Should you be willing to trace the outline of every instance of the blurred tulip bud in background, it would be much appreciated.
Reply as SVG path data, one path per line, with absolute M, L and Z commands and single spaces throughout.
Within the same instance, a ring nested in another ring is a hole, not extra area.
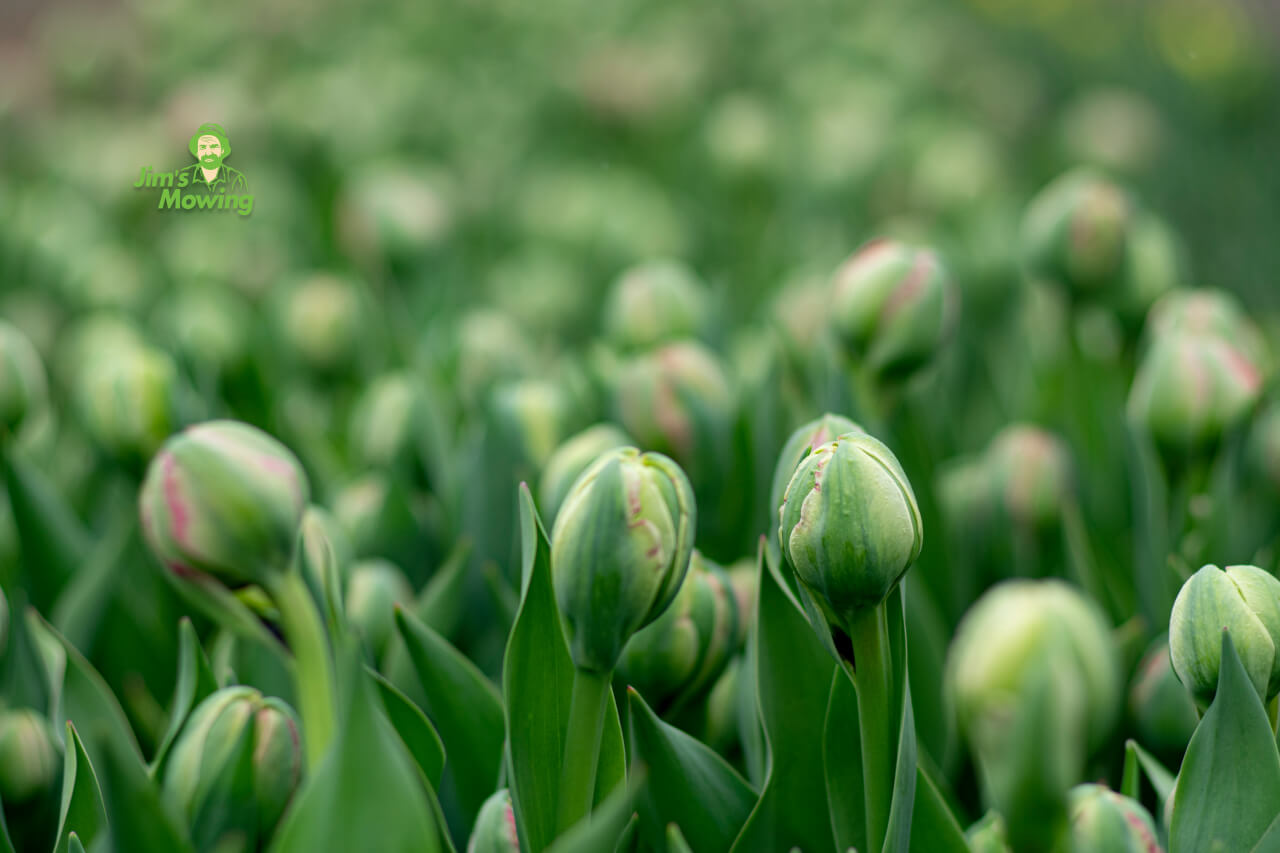
M 1069 452 L 1062 441 L 1051 433 L 1036 426 L 1017 424 L 1005 428 L 993 440 L 987 451 L 986 462 L 1007 516 L 1015 523 L 1028 528 L 1042 528 L 1059 523 L 1064 502 L 1073 493 L 1073 472 Z
M 321 372 L 349 372 L 356 362 L 364 326 L 364 308 L 356 283 L 329 273 L 315 273 L 297 282 L 284 296 L 280 320 L 280 334 L 291 355 L 309 368 Z
M 420 385 L 412 375 L 405 371 L 380 376 L 368 385 L 353 408 L 349 432 L 352 458 L 361 469 L 411 469 L 421 464 L 419 455 L 420 443 L 423 439 L 426 400 Z
M 47 720 L 33 709 L 7 709 L 0 712 L 0 798 L 6 806 L 30 806 L 35 799 L 56 794 L 62 771 L 61 751 Z
M 80 415 L 86 431 L 101 448 L 118 459 L 131 463 L 142 463 L 149 459 L 176 427 L 179 407 L 179 380 L 176 367 L 168 354 L 161 350 L 139 345 L 107 353 L 95 362 L 86 364 L 77 384 L 76 395 Z
M 381 559 L 359 561 L 351 568 L 344 597 L 344 609 L 348 622 L 359 630 L 376 660 L 380 658 L 395 629 L 394 612 L 396 606 L 409 606 L 414 600 L 413 589 L 403 572 L 391 562 Z
M 1134 673 L 1129 692 L 1129 709 L 1138 731 L 1140 741 L 1145 747 L 1163 754 L 1180 754 L 1185 748 L 1199 720 L 1199 716 L 1191 693 L 1179 680 L 1172 666 L 1167 634 L 1162 635 L 1151 643 Z
M 641 350 L 674 340 L 699 338 L 707 331 L 710 320 L 710 297 L 706 286 L 688 267 L 673 261 L 653 261 L 627 269 L 613 284 L 606 302 L 604 317 L 604 332 L 610 342 L 621 350 Z
M 1125 191 L 1110 181 L 1085 168 L 1059 176 L 1039 192 L 1030 203 L 1024 216 L 1020 240 L 1025 268 L 1030 275 L 1064 286 L 1079 298 L 1106 297 L 1108 290 L 1122 283 L 1134 213 L 1134 204 Z
M 4 429 L 5 437 L 16 435 L 30 416 L 43 410 L 47 403 L 48 395 L 47 381 L 42 362 L 33 345 L 21 331 L 7 322 L 0 319 L 0 429 Z

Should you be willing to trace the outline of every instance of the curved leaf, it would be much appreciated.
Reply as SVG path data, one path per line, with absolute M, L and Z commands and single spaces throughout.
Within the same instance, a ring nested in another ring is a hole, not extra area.
M 64 759 L 63 788 L 55 853 L 67 853 L 71 835 L 77 835 L 91 845 L 100 828 L 106 825 L 106 816 L 100 788 L 93 768 L 75 727 L 67 722 Z
M 169 750 L 193 708 L 219 688 L 209 661 L 201 645 L 190 620 L 183 616 L 179 626 L 179 667 L 170 712 L 168 726 L 150 766 L 150 772 L 153 778 L 158 778 Z
M 446 761 L 446 752 L 443 744 L 433 725 L 421 710 L 389 681 L 371 669 L 365 669 L 377 686 L 387 716 L 425 776 L 434 789 L 438 790 Z

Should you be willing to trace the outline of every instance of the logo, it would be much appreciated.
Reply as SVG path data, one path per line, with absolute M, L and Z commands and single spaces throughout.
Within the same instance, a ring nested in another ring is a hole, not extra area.
M 231 152 L 230 140 L 219 124 L 205 123 L 198 128 L 189 143 L 189 150 L 197 163 L 169 172 L 158 172 L 148 166 L 142 167 L 138 180 L 133 186 L 137 189 L 160 189 L 157 209 L 180 211 L 233 211 L 244 217 L 252 212 L 254 200 L 243 174 L 224 162 Z

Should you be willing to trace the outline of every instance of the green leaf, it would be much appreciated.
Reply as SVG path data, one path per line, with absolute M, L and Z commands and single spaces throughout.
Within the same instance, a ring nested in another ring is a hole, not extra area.
M 28 611 L 24 589 L 14 590 L 9 602 L 11 617 L 8 621 L 8 642 L 0 642 L 3 652 L 0 656 L 0 696 L 9 706 L 33 708 L 43 713 L 50 713 L 56 692 L 53 682 L 55 676 L 50 673 L 26 618 L 16 618 Z
M 1261 700 L 1240 663 L 1228 631 L 1224 631 L 1217 693 L 1188 745 L 1176 785 L 1170 834 L 1171 851 L 1247 850 L 1260 840 L 1280 808 L 1280 755 Z
M 150 772 L 153 778 L 159 778 L 169 750 L 193 708 L 219 688 L 209 661 L 202 647 L 190 620 L 184 616 L 179 625 L 179 666 L 173 698 L 171 702 L 168 726 L 150 766 Z
M 83 844 L 76 833 L 72 832 L 68 837 L 67 853 L 85 853 L 85 848 Z
M 641 832 L 655 848 L 661 846 L 666 823 L 673 821 L 681 826 L 694 848 L 700 851 L 728 851 L 757 802 L 758 794 L 719 755 L 699 741 L 659 719 L 635 690 L 628 688 L 631 727 L 632 763 L 645 767 L 648 781 L 638 799 Z
M 445 637 L 453 636 L 466 609 L 464 605 L 468 562 L 472 551 L 470 540 L 463 539 L 456 544 L 444 562 L 431 577 L 418 596 L 413 608 L 416 615 L 424 624 L 432 628 Z
M 387 679 L 374 671 L 366 668 L 367 672 L 377 686 L 388 718 L 433 789 L 438 791 L 446 760 L 446 750 L 434 727 L 422 711 Z
M 77 834 L 91 844 L 99 831 L 107 822 L 100 788 L 92 765 L 76 730 L 72 724 L 67 723 L 66 730 L 62 797 L 60 810 L 55 853 L 68 853 L 70 834 Z
M 856 694 L 853 684 L 842 669 L 836 669 L 833 674 L 823 732 L 823 750 L 827 800 L 836 847 L 840 850 L 864 849 L 866 844 L 865 793 L 863 779 L 860 732 Z
M 168 571 L 163 571 L 163 575 L 182 600 L 194 610 L 210 618 L 215 624 L 236 634 L 273 653 L 292 667 L 292 660 L 284 645 L 243 602 L 220 582 L 210 577 L 198 575 L 180 579 Z
M 677 824 L 673 823 L 667 825 L 666 839 L 668 853 L 693 853 L 693 849 L 685 838 Z
M 136 752 L 122 746 L 106 726 L 98 728 L 90 740 L 101 760 L 93 759 L 93 767 L 102 769 L 99 776 L 110 836 L 115 850 L 133 853 L 194 853 L 194 848 L 167 807 Z
M 1126 743 L 1126 752 L 1132 751 L 1136 758 L 1139 765 L 1146 775 L 1162 805 L 1166 802 L 1173 792 L 1176 780 L 1173 774 L 1168 770 L 1153 756 L 1137 743 L 1131 740 Z
M 548 848 L 548 853 L 595 853 L 614 849 L 626 830 L 632 815 L 633 790 L 625 784 L 620 784 L 589 816 L 566 832 Z M 642 786 L 643 778 L 634 783 Z
M 827 805 L 822 739 L 815 736 L 825 719 L 835 663 L 813 631 L 806 616 L 757 555 L 759 584 L 755 633 L 752 652 L 756 659 L 758 708 L 768 749 L 769 767 L 760 799 L 734 845 L 734 851 L 785 850 L 794 847 L 815 851 L 833 849 L 835 845 Z
M 555 839 L 558 788 L 564 753 L 574 675 L 574 668 L 564 637 L 550 579 L 549 544 L 526 485 L 521 485 L 519 494 L 522 541 L 522 599 L 507 645 L 503 668 L 503 686 L 506 703 L 506 721 L 510 754 L 510 789 L 523 840 L 533 853 L 543 850 Z M 596 803 L 602 802 L 624 777 L 626 762 L 621 726 L 614 698 L 610 692 L 596 778 Z
M 25 587 L 30 593 L 33 604 L 43 612 L 50 612 L 64 583 L 75 574 L 89 554 L 90 542 L 83 525 L 43 472 L 29 462 L 18 452 L 9 452 L 5 461 L 5 476 L 14 524 L 21 546 L 21 562 Z
M 969 847 L 963 830 L 929 772 L 921 765 L 917 770 L 916 794 L 911 823 L 910 850 L 914 853 L 968 853 Z
M 408 752 L 385 715 L 360 664 L 358 649 L 349 645 L 343 657 L 346 691 L 341 725 L 331 749 L 318 767 L 312 768 L 286 816 L 271 848 L 276 853 L 312 853 L 319 850 L 361 851 L 367 853 L 402 851 L 439 852 L 441 827 L 436 823 L 423 779 Z
M 2 803 L 0 803 L 0 853 L 16 853 L 15 847 L 11 839 L 6 821 L 3 812 Z
M 397 629 L 404 641 L 425 699 L 425 711 L 436 726 L 450 758 L 448 777 L 454 781 L 466 826 L 473 824 L 480 807 L 496 787 L 502 760 L 504 733 L 504 712 L 500 695 L 494 686 L 475 665 L 438 634 L 402 609 L 396 608 Z
M 254 731 L 252 725 L 244 727 L 216 778 L 204 790 L 203 796 L 195 806 L 191 821 L 191 832 L 195 848 L 202 853 L 217 853 L 222 846 L 235 841 L 237 849 L 257 849 L 263 839 L 258 838 L 258 815 L 254 784 Z
M 1140 798 L 1140 787 L 1139 766 L 1134 741 L 1130 738 L 1126 743 L 1121 785 L 1119 791 L 1124 796 L 1136 800 Z
M 893 713 L 899 724 L 896 734 L 897 744 L 894 783 L 889 821 L 883 847 L 887 853 L 897 853 L 909 848 L 915 796 L 918 759 L 915 721 L 907 669 L 908 655 L 905 617 L 906 605 L 903 587 L 900 583 L 882 605 L 886 608 L 893 672 Z
M 123 573 L 121 564 L 135 542 L 139 526 L 136 508 L 131 507 L 111 519 L 106 534 L 91 547 L 83 565 L 73 574 L 59 596 L 53 612 L 52 622 L 76 648 L 88 651 L 92 646 L 112 598 L 112 592 Z

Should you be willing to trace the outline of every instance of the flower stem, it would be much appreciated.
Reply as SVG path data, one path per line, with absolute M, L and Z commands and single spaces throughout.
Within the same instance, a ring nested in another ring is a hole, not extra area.
M 562 834 L 590 813 L 594 793 L 595 779 L 602 734 L 607 694 L 610 688 L 611 673 L 598 673 L 577 668 L 575 672 L 560 783 L 557 824 L 557 835 Z
M 894 772 L 896 735 L 892 728 L 890 717 L 893 704 L 891 664 L 885 603 L 881 603 L 854 616 L 849 627 L 855 658 L 854 678 L 859 716 L 862 751 L 868 851 L 880 853 L 888 826 L 895 776 Z
M 285 637 L 295 657 L 294 677 L 308 765 L 312 769 L 318 766 L 332 740 L 335 729 L 335 702 L 333 666 L 325 631 L 315 604 L 300 573 L 296 571 L 288 571 L 275 578 L 267 590 L 278 608 Z

